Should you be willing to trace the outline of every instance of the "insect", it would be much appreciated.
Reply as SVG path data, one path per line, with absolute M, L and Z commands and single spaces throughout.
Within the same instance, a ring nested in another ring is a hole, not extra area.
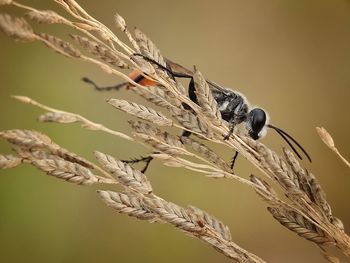
M 309 155 L 304 149 L 293 137 L 283 130 L 269 123 L 269 119 L 267 113 L 262 109 L 258 107 L 252 108 L 246 98 L 241 93 L 221 86 L 209 80 L 206 80 L 211 89 L 214 98 L 217 104 L 223 120 L 227 121 L 229 125 L 229 132 L 224 135 L 223 139 L 226 140 L 231 136 L 236 126 L 242 123 L 248 135 L 253 139 L 257 140 L 265 136 L 268 128 L 275 130 L 287 143 L 298 157 L 302 160 L 302 157 L 292 143 L 293 142 L 305 155 L 311 163 L 311 159 Z M 166 67 L 151 59 L 140 54 L 135 54 L 141 56 L 146 60 L 154 64 L 165 71 L 175 80 L 175 78 L 185 78 L 190 79 L 189 87 L 188 88 L 189 98 L 194 102 L 198 104 L 197 97 L 195 91 L 195 85 L 192 71 L 170 60 L 166 59 L 167 66 Z M 131 72 L 129 77 L 138 83 L 144 86 L 155 86 L 157 83 L 145 77 L 135 70 Z M 133 86 L 128 82 L 120 83 L 114 86 L 101 87 L 97 85 L 91 80 L 87 78 L 83 78 L 84 81 L 93 85 L 95 89 L 100 91 L 107 90 L 119 90 L 120 88 Z M 145 162 L 146 164 L 142 172 L 145 172 L 153 157 L 143 157 L 139 159 L 125 160 L 123 161 L 129 163 Z M 236 150 L 231 163 L 231 169 L 233 169 L 238 153 Z M 184 131 L 182 136 L 190 136 L 191 132 Z M 187 105 L 186 109 L 190 109 Z

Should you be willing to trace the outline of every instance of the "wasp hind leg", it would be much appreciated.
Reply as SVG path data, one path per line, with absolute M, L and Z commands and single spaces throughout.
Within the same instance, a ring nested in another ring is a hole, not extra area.
M 127 87 L 129 84 L 129 82 L 123 82 L 115 85 L 109 86 L 100 86 L 95 83 L 95 82 L 90 79 L 86 77 L 83 77 L 82 80 L 83 81 L 91 85 L 98 91 L 105 91 L 118 90 L 122 88 Z
M 142 157 L 128 160 L 120 160 L 124 163 L 131 164 L 129 165 L 135 164 L 140 162 L 144 162 L 145 164 L 144 168 L 140 171 L 143 173 L 145 173 L 149 166 L 151 161 L 153 160 L 153 157 L 151 156 L 144 156 L 146 157 Z

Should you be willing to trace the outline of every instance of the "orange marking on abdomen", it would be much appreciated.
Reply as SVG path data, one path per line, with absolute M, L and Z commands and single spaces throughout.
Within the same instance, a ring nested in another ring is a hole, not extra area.
M 141 85 L 146 86 L 156 86 L 157 84 L 158 83 L 146 77 L 142 76 L 140 71 L 136 70 L 133 70 L 129 75 L 130 78 Z M 139 78 L 142 77 L 141 79 L 137 81 L 138 77 Z

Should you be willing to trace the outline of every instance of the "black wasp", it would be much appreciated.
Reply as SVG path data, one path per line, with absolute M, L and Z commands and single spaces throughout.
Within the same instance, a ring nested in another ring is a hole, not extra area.
M 237 91 L 225 88 L 209 80 L 206 80 L 212 91 L 213 96 L 217 103 L 223 120 L 227 121 L 229 124 L 229 133 L 224 136 L 224 139 L 228 139 L 232 134 L 235 127 L 239 124 L 244 124 L 244 127 L 247 131 L 247 133 L 252 139 L 257 140 L 266 135 L 268 127 L 275 130 L 287 143 L 298 157 L 303 159 L 291 142 L 295 143 L 299 149 L 300 149 L 311 163 L 311 159 L 309 155 L 299 143 L 290 135 L 281 129 L 270 124 L 267 114 L 263 109 L 256 107 L 252 108 L 245 97 Z M 188 89 L 189 97 L 193 102 L 197 103 L 197 97 L 195 91 L 195 86 L 193 78 L 193 72 L 182 66 L 167 59 L 166 61 L 167 67 L 162 66 L 157 62 L 140 54 L 136 54 L 137 56 L 141 56 L 146 60 L 156 65 L 168 73 L 173 78 L 185 78 L 190 79 L 189 87 Z M 146 86 L 154 86 L 158 84 L 145 77 L 136 70 L 130 73 L 130 78 L 141 85 Z M 87 78 L 83 78 L 84 81 L 93 85 L 98 91 L 111 90 L 117 90 L 123 87 L 128 87 L 133 86 L 129 83 L 125 82 L 112 86 L 101 87 L 96 85 L 93 81 Z M 145 162 L 146 164 L 142 172 L 145 172 L 152 158 L 149 156 L 138 159 L 127 160 L 123 162 L 132 163 Z M 233 168 L 238 152 L 236 152 L 231 163 L 231 168 Z M 184 131 L 182 136 L 190 136 L 190 132 Z M 188 109 L 190 109 L 187 105 L 183 105 Z

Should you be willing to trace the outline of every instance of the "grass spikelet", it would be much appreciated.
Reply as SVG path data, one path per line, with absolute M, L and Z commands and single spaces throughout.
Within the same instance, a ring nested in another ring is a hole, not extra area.
M 132 102 L 129 102 L 125 100 L 113 99 L 108 99 L 107 102 L 116 108 L 128 113 L 141 119 L 149 121 L 156 124 L 160 126 L 172 126 L 173 122 L 160 112 L 157 111 L 149 107 Z
M 333 150 L 335 146 L 335 145 L 334 141 L 332 137 L 324 127 L 316 127 L 316 130 L 319 136 L 322 140 L 326 146 Z
M 294 182 L 296 186 L 300 189 L 304 191 L 307 191 L 305 183 L 307 182 L 306 175 L 307 177 L 305 169 L 302 168 L 297 160 L 289 149 L 285 148 L 283 148 L 284 155 L 287 162 L 290 167 L 295 175 L 295 178 Z
M 34 10 L 36 11 L 31 11 L 26 14 L 26 16 L 30 19 L 39 23 L 46 24 L 51 24 L 62 23 L 66 20 L 64 18 L 60 16 L 55 12 L 51 10 L 44 10 L 40 11 L 38 10 Z
M 249 255 L 243 251 L 237 246 L 232 244 L 228 244 L 217 239 L 209 236 L 200 236 L 199 238 L 210 245 L 215 249 L 223 254 L 229 258 L 235 260 L 233 261 L 242 263 L 247 262 L 265 262 L 260 259 L 255 259 L 254 255 Z
M 65 123 L 73 123 L 79 121 L 74 115 L 67 114 L 59 112 L 48 112 L 44 114 L 43 114 L 38 117 L 38 120 L 41 122 L 48 122 Z
M 268 207 L 268 211 L 272 214 L 274 218 L 278 221 L 284 226 L 290 230 L 296 233 L 304 238 L 309 240 L 317 244 L 322 245 L 334 245 L 335 243 L 334 239 L 332 238 L 319 228 L 302 216 L 292 211 L 286 209 L 280 208 L 276 208 Z
M 23 160 L 23 159 L 17 156 L 8 154 L 10 155 L 0 155 L 0 169 L 8 169 L 13 168 L 21 164 Z
M 182 230 L 187 231 L 191 233 L 199 233 L 203 231 L 203 227 L 199 225 L 197 218 L 194 214 L 179 206 L 175 204 L 166 201 L 162 199 L 145 198 L 145 203 L 150 210 L 156 214 L 162 219 L 167 222 Z
M 32 148 L 49 148 L 53 146 L 54 145 L 50 138 L 47 136 L 41 133 L 34 131 L 26 130 L 22 130 L 14 129 L 16 130 L 11 130 L 1 131 L 0 133 L 0 137 L 8 141 L 13 144 L 18 145 L 18 146 L 31 149 Z
M 327 201 L 326 196 L 326 195 L 320 184 L 316 178 L 313 174 L 309 172 L 308 174 L 309 176 L 309 180 L 310 188 L 313 198 L 312 198 L 316 204 L 317 204 L 320 209 L 325 215 L 329 220 L 332 216 L 332 214 L 331 207 Z
M 116 15 L 114 16 L 116 25 L 121 31 L 125 33 L 128 39 L 132 45 L 134 49 L 138 52 L 140 52 L 139 46 L 138 45 L 132 35 L 129 31 L 127 27 L 126 23 L 123 17 L 118 14 L 114 14 Z
M 135 121 L 130 121 L 132 128 L 136 131 L 135 136 L 136 136 L 152 146 L 155 149 L 167 154 L 172 155 L 186 154 L 187 153 L 179 137 L 169 134 L 171 133 L 161 131 L 161 130 L 150 125 L 139 121 L 133 122 Z
M 158 217 L 158 215 L 154 213 L 146 206 L 141 198 L 131 193 L 126 192 L 124 193 L 118 193 L 118 192 L 98 190 L 97 192 L 105 203 L 109 206 L 113 208 L 118 212 L 132 217 L 136 217 L 137 219 L 146 220 L 154 222 Z
M 139 47 L 141 54 L 145 56 L 154 60 L 163 66 L 166 66 L 166 63 L 158 48 L 155 45 L 141 30 L 137 29 L 135 29 L 135 37 L 137 44 Z
M 53 49 L 54 50 L 58 53 L 67 57 L 74 58 L 80 58 L 81 54 L 79 50 L 75 49 L 71 44 L 62 40 L 58 38 L 44 33 L 41 33 L 37 35 L 41 38 L 39 39 L 44 42 L 48 47 Z
M 341 160 L 349 167 L 350 167 L 350 162 L 342 156 L 338 149 L 336 147 L 334 141 L 332 137 L 325 128 L 321 127 L 316 127 L 316 130 L 319 136 L 327 147 L 329 147 L 332 151 L 336 153 Z
M 78 44 L 92 54 L 99 57 L 99 58 L 108 63 L 123 69 L 128 69 L 129 65 L 123 60 L 112 50 L 96 42 L 95 42 L 88 38 L 77 35 L 70 34 L 71 38 Z
M 289 168 L 283 159 L 281 158 L 275 153 L 270 150 L 266 147 L 261 145 L 259 148 L 260 153 L 263 158 L 261 160 L 265 168 L 266 168 L 272 171 L 274 175 L 274 179 L 278 181 L 283 187 L 289 191 L 294 191 L 292 190 L 298 189 L 297 188 L 294 182 L 294 176 L 289 169 Z
M 93 122 L 89 120 L 78 114 L 63 111 L 52 108 L 44 105 L 28 97 L 24 96 L 10 96 L 13 98 L 21 102 L 26 104 L 30 104 L 40 108 L 48 111 L 53 114 L 46 113 L 40 120 L 45 121 L 53 121 L 61 123 L 73 123 L 73 120 L 76 120 L 76 122 L 80 122 L 83 128 L 90 130 L 97 131 L 103 131 L 110 134 L 120 137 L 127 140 L 133 140 L 132 138 L 120 132 L 115 131 L 108 128 L 101 124 Z
M 147 88 L 148 89 L 136 87 L 131 87 L 131 90 L 148 101 L 156 105 L 161 107 L 168 108 L 171 106 L 177 106 L 181 105 L 181 101 L 177 100 L 167 92 L 160 87 L 155 86 L 147 87 Z
M 323 214 L 329 219 L 332 215 L 331 208 L 326 199 L 326 195 L 318 181 L 314 175 L 301 167 L 297 160 L 291 152 L 291 151 L 286 148 L 285 147 L 284 152 L 287 161 L 293 172 L 298 180 L 299 189 L 303 191 L 309 197 L 310 201 L 315 203 Z
M 265 181 L 253 175 L 250 175 L 250 181 L 254 183 L 254 184 L 258 186 L 258 188 L 255 188 L 255 190 L 265 201 L 270 202 L 272 201 L 274 204 L 274 200 L 277 199 L 277 195 L 273 188 Z
M 111 156 L 97 151 L 95 151 L 94 154 L 99 163 L 123 185 L 131 188 L 139 192 L 144 194 L 148 194 L 152 192 L 152 188 L 150 183 L 145 175 L 139 171 L 134 169 L 127 164 L 117 160 Z
M 74 162 L 86 167 L 91 168 L 93 167 L 89 162 L 78 156 L 61 147 L 56 144 L 46 135 L 36 131 L 22 130 L 15 129 L 17 130 L 9 130 L 0 132 L 0 137 L 17 146 L 21 148 L 30 149 L 28 150 L 37 149 L 46 150 L 53 154 L 57 155 L 62 158 L 69 161 Z
M 213 96 L 209 86 L 202 74 L 195 67 L 193 78 L 196 90 L 195 92 L 197 96 L 198 102 L 202 108 L 203 109 L 203 113 L 208 117 L 216 124 L 220 123 L 222 118 L 216 102 Z
M 126 23 L 123 17 L 118 14 L 115 14 L 114 19 L 115 17 L 115 22 L 117 26 L 120 30 L 124 32 L 126 29 L 127 28 Z
M 88 169 L 84 167 L 77 163 L 73 163 L 65 160 L 57 156 L 52 155 L 50 159 L 35 159 L 36 155 L 31 158 L 31 163 L 40 170 L 45 172 L 49 175 L 53 176 L 57 178 L 65 180 L 73 183 L 86 185 L 96 183 L 100 180 Z
M 177 205 L 158 198 L 154 199 L 149 198 L 145 198 L 145 204 L 163 220 L 188 233 L 193 236 L 198 238 L 212 246 L 216 249 L 230 258 L 234 259 L 238 262 L 264 262 L 263 260 L 252 254 L 245 251 L 234 243 L 222 238 L 222 233 L 218 234 L 210 224 L 220 224 L 212 218 L 207 218 L 203 217 L 204 212 L 197 210 L 198 215 L 190 209 L 185 209 Z M 228 233 L 223 234 L 228 238 Z M 203 216 L 198 217 L 199 213 Z M 208 224 L 209 228 L 205 226 Z
M 206 145 L 195 140 L 185 136 L 181 136 L 181 142 L 182 142 L 186 145 L 188 145 L 192 149 L 203 156 L 215 165 L 221 168 L 225 171 L 231 172 L 231 170 L 229 166 L 225 160 L 224 160 L 219 156 L 212 150 L 207 146 Z
M 13 17 L 9 15 L 5 14 L 0 14 L 0 30 L 2 31 L 10 37 L 17 41 L 28 42 L 37 40 L 37 36 L 33 33 L 33 30 L 26 20 L 22 18 Z
M 192 212 L 197 215 L 202 222 L 207 226 L 211 228 L 216 234 L 222 238 L 227 241 L 231 241 L 231 234 L 229 228 L 222 222 L 213 216 L 210 215 L 206 212 L 196 207 L 192 206 L 189 207 L 189 208 L 191 212 Z
M 208 125 L 197 116 L 189 111 L 178 108 L 173 108 L 172 107 L 171 112 L 174 118 L 184 127 L 189 130 L 206 138 L 212 138 L 213 134 L 211 130 Z
M 330 219 L 331 223 L 339 229 L 344 232 L 345 228 L 343 223 L 339 218 L 332 216 Z

